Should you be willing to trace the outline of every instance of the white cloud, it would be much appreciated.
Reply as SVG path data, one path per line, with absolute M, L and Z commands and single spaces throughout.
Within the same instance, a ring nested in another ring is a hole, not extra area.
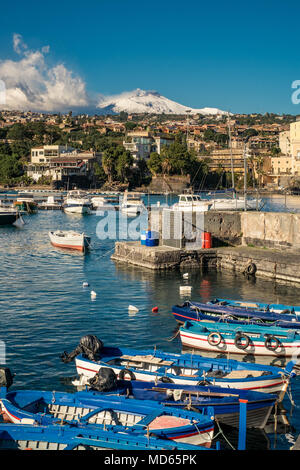
M 16 53 L 20 56 L 18 60 L 0 60 L 0 79 L 4 82 L 6 90 L 6 104 L 1 106 L 2 109 L 17 109 L 26 110 L 49 111 L 68 110 L 75 107 L 87 106 L 91 104 L 84 81 L 80 77 L 76 75 L 63 64 L 58 64 L 54 66 L 48 65 L 45 59 L 45 55 L 49 53 L 50 47 L 45 45 L 41 50 L 33 51 L 28 48 L 20 34 L 14 34 L 13 39 L 13 46 Z

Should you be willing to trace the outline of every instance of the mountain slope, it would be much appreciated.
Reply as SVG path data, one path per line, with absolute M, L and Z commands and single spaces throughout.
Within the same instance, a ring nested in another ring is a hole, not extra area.
M 216 108 L 211 108 L 207 107 L 200 109 L 196 109 L 185 106 L 175 102 L 161 95 L 155 91 L 148 91 L 137 89 L 131 92 L 125 92 L 121 94 L 103 98 L 96 107 L 102 110 L 109 110 L 118 113 L 122 111 L 130 113 L 175 114 L 186 114 L 189 110 L 191 114 L 202 114 L 206 115 L 225 114 L 225 112 Z

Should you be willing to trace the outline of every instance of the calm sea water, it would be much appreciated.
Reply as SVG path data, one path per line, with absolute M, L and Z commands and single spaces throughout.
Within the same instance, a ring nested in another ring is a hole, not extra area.
M 110 258 L 114 245 L 114 240 L 99 240 L 96 235 L 96 228 L 100 218 L 95 215 L 84 216 L 68 215 L 59 211 L 40 211 L 37 215 L 26 216 L 26 225 L 21 229 L 10 227 L 0 227 L 0 339 L 6 343 L 6 363 L 16 375 L 15 387 L 55 390 L 65 390 L 64 378 L 76 375 L 75 363 L 63 364 L 58 357 L 64 350 L 71 351 L 85 334 L 96 334 L 105 344 L 144 348 L 156 346 L 166 351 L 181 352 L 180 340 L 168 341 L 173 335 L 176 323 L 171 314 L 171 306 L 184 300 L 179 294 L 179 286 L 183 284 L 182 273 L 178 272 L 155 273 L 149 270 L 114 263 Z M 214 297 L 249 299 L 260 301 L 291 304 L 300 304 L 300 289 L 260 279 L 251 282 L 241 275 L 236 276 L 229 272 L 218 273 L 213 271 L 207 272 L 191 271 L 188 283 L 193 286 L 192 297 L 195 301 L 208 300 Z M 292 397 L 296 404 L 293 408 L 287 394 L 283 404 L 286 414 L 287 424 L 283 425 L 278 422 L 276 435 L 271 425 L 264 437 L 271 448 L 288 449 L 300 432 L 300 376 L 292 382 Z M 48 231 L 57 229 L 83 231 L 92 237 L 91 251 L 85 255 L 52 247 L 49 241 Z M 134 315 L 128 313 L 129 303 L 139 307 L 139 312 Z M 97 292 L 96 300 L 91 301 L 90 290 Z M 151 313 L 154 306 L 160 307 L 158 313 Z M 88 289 L 81 286 L 86 280 L 89 284 Z M 276 365 L 281 366 L 281 361 L 272 361 Z

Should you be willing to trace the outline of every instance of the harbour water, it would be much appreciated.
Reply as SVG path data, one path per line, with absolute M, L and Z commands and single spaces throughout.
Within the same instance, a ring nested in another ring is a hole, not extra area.
M 171 352 L 181 352 L 178 337 L 171 341 L 176 324 L 171 314 L 171 305 L 182 302 L 186 297 L 180 297 L 179 286 L 185 283 L 180 272 L 155 272 L 121 264 L 115 264 L 110 258 L 114 245 L 114 240 L 99 240 L 96 235 L 96 229 L 100 219 L 97 215 L 79 216 L 66 214 L 60 211 L 41 211 L 37 214 L 25 217 L 26 223 L 22 229 L 0 227 L 0 339 L 6 343 L 6 364 L 16 375 L 14 381 L 14 387 L 54 390 L 66 390 L 66 378 L 76 374 L 74 363 L 63 364 L 58 357 L 64 350 L 71 351 L 85 334 L 95 334 L 107 345 L 120 345 L 138 348 L 156 347 Z M 300 289 L 260 279 L 253 280 L 227 272 L 207 272 L 191 271 L 188 284 L 192 286 L 191 298 L 196 301 L 206 301 L 214 297 L 233 298 L 300 305 Z M 279 423 L 275 434 L 274 427 L 268 427 L 267 437 L 270 448 L 289 449 L 300 432 L 300 375 L 292 382 L 291 395 L 296 406 L 292 406 L 288 393 L 283 402 L 288 422 L 281 433 Z M 92 238 L 91 250 L 86 255 L 51 247 L 47 231 L 56 229 L 83 231 Z M 136 314 L 128 313 L 128 304 L 137 306 L 139 310 Z M 91 299 L 91 289 L 97 293 L 96 300 Z M 153 306 L 158 306 L 158 313 L 152 313 Z M 273 364 L 281 366 L 281 360 L 275 360 Z M 83 282 L 89 282 L 89 287 L 83 288 Z M 158 198 L 151 198 L 152 203 Z

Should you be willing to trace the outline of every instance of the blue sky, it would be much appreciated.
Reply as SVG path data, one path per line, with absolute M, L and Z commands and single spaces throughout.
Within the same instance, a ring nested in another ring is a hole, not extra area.
M 0 61 L 21 61 L 20 57 L 13 49 L 13 34 L 21 35 L 29 50 L 36 51 L 49 44 L 51 50 L 44 56 L 48 69 L 62 63 L 66 68 L 81 79 L 89 94 L 98 93 L 106 95 L 116 94 L 137 88 L 155 90 L 165 96 L 182 104 L 196 108 L 207 106 L 216 107 L 234 112 L 270 112 L 300 114 L 300 105 L 293 105 L 291 99 L 292 92 L 291 85 L 294 80 L 300 80 L 300 48 L 299 23 L 300 3 L 295 1 L 256 1 L 249 2 L 225 1 L 206 2 L 191 0 L 182 1 L 154 0 L 150 2 L 130 0 L 64 1 L 53 0 L 46 3 L 38 1 L 22 1 L 6 2 L 1 6 Z

